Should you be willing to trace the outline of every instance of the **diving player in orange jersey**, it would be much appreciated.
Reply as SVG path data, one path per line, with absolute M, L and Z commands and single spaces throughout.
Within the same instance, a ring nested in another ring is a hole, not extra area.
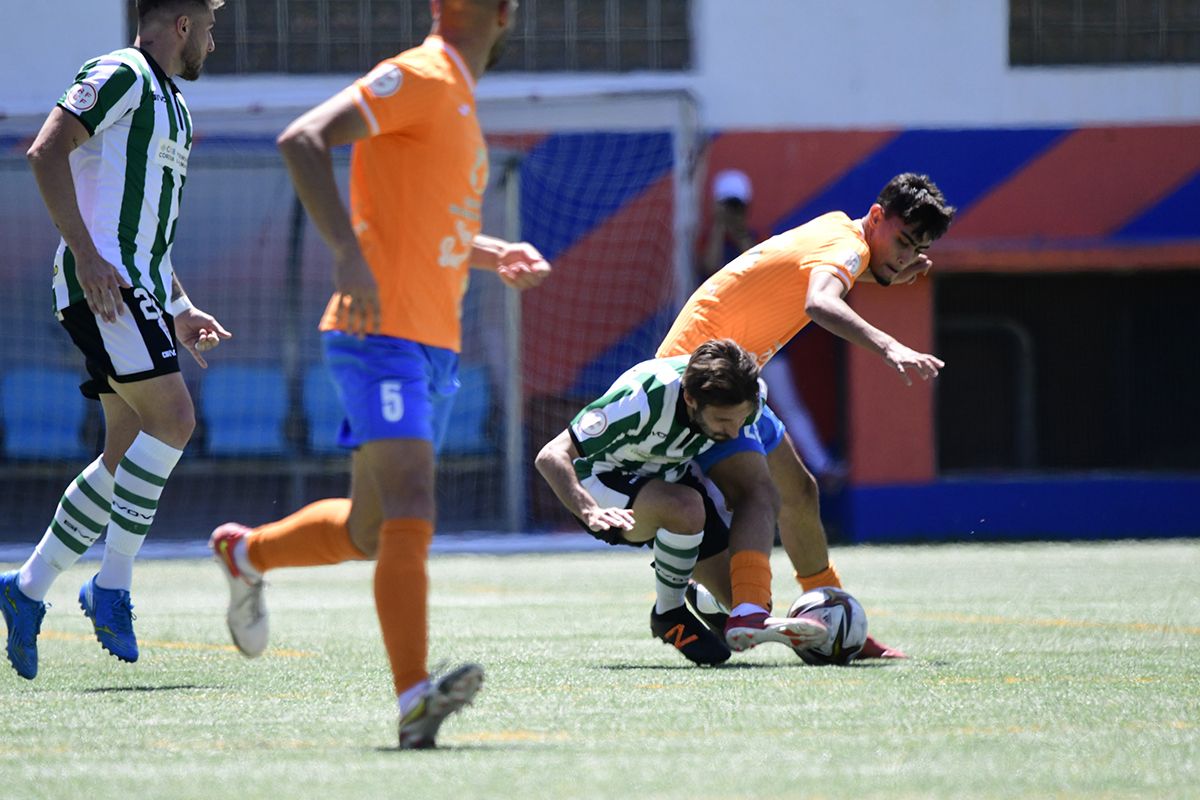
M 762 366 L 811 320 L 848 341 L 878 353 L 910 386 L 914 375 L 928 381 L 945 365 L 935 356 L 914 351 L 858 315 L 843 299 L 858 279 L 885 285 L 910 283 L 933 266 L 925 251 L 947 231 L 955 212 L 929 177 L 906 172 L 890 180 L 863 218 L 855 219 L 835 211 L 771 238 L 745 252 L 707 280 L 690 298 L 656 353 L 659 358 L 691 352 L 699 343 L 714 338 L 732 338 L 753 354 Z M 798 581 L 805 590 L 824 585 L 841 586 L 840 578 L 829 560 L 827 539 L 820 519 L 817 483 L 797 454 L 779 419 L 767 408 L 756 426 L 748 426 L 738 438 L 711 448 L 696 461 L 722 492 L 732 512 L 729 569 L 718 563 L 697 565 L 697 580 L 709 583 L 716 599 L 729 603 L 732 619 L 762 613 L 771 600 L 769 556 L 776 524 Z M 904 657 L 903 653 L 869 638 L 859 657 Z
M 432 0 L 433 31 L 423 44 L 382 62 L 355 84 L 299 117 L 280 135 L 279 144 L 299 196 L 334 256 L 334 293 L 321 325 L 326 360 L 346 413 L 338 443 L 353 449 L 351 497 L 323 500 L 255 531 L 229 522 L 215 530 L 210 544 L 230 583 L 231 602 L 227 620 L 235 642 L 245 655 L 259 655 L 267 644 L 267 619 L 262 600 L 262 574 L 271 569 L 375 558 L 375 601 L 399 706 L 400 749 L 433 747 L 441 721 L 470 702 L 482 682 L 482 668 L 469 663 L 431 680 L 427 671 L 427 557 L 435 519 L 435 457 L 456 388 L 461 306 L 470 268 L 492 270 L 518 290 L 539 284 L 551 269 L 534 247 L 480 236 L 483 193 L 488 181 L 488 154 L 476 115 L 475 81 L 494 63 L 515 16 L 516 0 Z M 353 142 L 349 215 L 342 204 L 332 170 L 330 149 Z

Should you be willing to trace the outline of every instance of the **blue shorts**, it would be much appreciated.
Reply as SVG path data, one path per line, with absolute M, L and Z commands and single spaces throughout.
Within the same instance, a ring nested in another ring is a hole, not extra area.
M 706 475 L 714 465 L 735 454 L 746 451 L 755 452 L 765 455 L 775 449 L 782 441 L 785 430 L 783 423 L 770 408 L 764 404 L 761 416 L 755 424 L 744 427 L 737 438 L 717 443 L 694 459 Z
M 425 345 L 409 340 L 385 336 L 368 336 L 362 339 L 335 330 L 321 334 L 326 364 L 342 404 L 345 417 L 338 435 L 338 445 L 354 449 L 366 442 L 388 439 L 423 439 L 431 442 L 437 450 L 444 435 L 457 387 L 458 354 L 450 350 Z

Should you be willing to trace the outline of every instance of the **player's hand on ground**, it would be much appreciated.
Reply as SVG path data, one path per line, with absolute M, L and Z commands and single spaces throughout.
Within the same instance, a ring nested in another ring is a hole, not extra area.
M 97 254 L 90 257 L 76 257 L 75 273 L 90 310 L 107 322 L 114 322 L 119 315 L 124 313 L 125 305 L 120 293 L 121 288 L 129 288 L 130 284 L 123 278 L 115 267 Z
M 348 255 L 335 258 L 334 273 L 335 289 L 338 295 L 336 318 L 338 329 L 359 337 L 378 334 L 381 324 L 380 300 L 376 279 L 356 246 Z
M 916 281 L 918 278 L 928 274 L 933 265 L 932 260 L 926 255 L 922 253 L 917 256 L 916 260 L 895 275 L 891 282 L 891 285 L 899 285 L 910 284 Z
M 515 289 L 522 290 L 537 286 L 551 273 L 551 267 L 538 250 L 526 241 L 507 245 L 500 254 L 496 272 L 505 284 Z
M 903 345 L 896 343 L 885 350 L 883 357 L 900 375 L 907 385 L 912 386 L 912 376 L 917 375 L 923 380 L 928 380 L 935 377 L 939 374 L 939 370 L 945 366 L 944 362 L 932 355 L 917 352 Z
M 631 531 L 634 525 L 634 516 L 632 510 L 619 508 L 597 508 L 583 510 L 582 519 L 589 529 L 597 532 L 612 529 Z
M 195 308 L 189 308 L 174 317 L 174 323 L 176 338 L 202 368 L 207 368 L 207 362 L 202 354 L 218 346 L 221 340 L 231 338 L 232 334 L 228 331 L 212 316 Z

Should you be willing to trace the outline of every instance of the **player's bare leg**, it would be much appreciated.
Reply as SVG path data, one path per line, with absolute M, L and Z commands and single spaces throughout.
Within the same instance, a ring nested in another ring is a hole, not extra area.
M 772 479 L 780 494 L 781 506 L 779 517 L 780 539 L 795 571 L 795 578 L 805 591 L 821 585 L 830 585 L 841 588 L 840 578 L 830 562 L 826 532 L 820 517 L 819 490 L 816 480 L 799 456 L 787 435 L 766 457 Z M 906 658 L 904 652 L 881 643 L 868 636 L 859 658 Z
M 426 563 L 435 520 L 435 458 L 432 443 L 422 439 L 386 439 L 367 442 L 355 453 L 352 503 L 349 523 L 352 540 L 359 549 L 377 559 L 374 585 L 376 608 L 393 674 L 399 709 L 399 745 L 402 749 L 433 748 L 440 725 L 448 716 L 469 705 L 484 680 L 480 666 L 466 663 L 444 676 L 430 678 L 427 668 L 428 580 Z
M 780 504 L 779 494 L 771 479 L 765 458 L 758 452 L 742 451 L 722 460 L 708 471 L 707 476 L 719 489 L 732 513 L 729 544 L 730 568 L 731 611 L 725 630 L 727 644 L 736 652 L 773 640 L 797 648 L 821 639 L 827 634 L 824 626 L 814 620 L 771 617 L 771 570 L 769 561 Z

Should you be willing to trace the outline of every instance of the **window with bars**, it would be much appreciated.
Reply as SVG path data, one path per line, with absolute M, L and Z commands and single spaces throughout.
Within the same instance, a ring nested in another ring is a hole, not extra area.
M 218 11 L 214 35 L 216 50 L 205 63 L 207 72 L 222 74 L 248 74 L 270 72 L 309 74 L 364 72 L 380 60 L 419 43 L 430 30 L 429 0 L 234 0 Z M 691 0 L 522 0 L 505 55 L 493 70 L 537 72 L 566 71 L 594 72 L 677 71 L 691 68 Z M 135 0 L 128 0 L 130 31 L 136 30 Z
M 1200 0 L 1009 0 L 1009 59 L 1012 66 L 1200 63 Z

